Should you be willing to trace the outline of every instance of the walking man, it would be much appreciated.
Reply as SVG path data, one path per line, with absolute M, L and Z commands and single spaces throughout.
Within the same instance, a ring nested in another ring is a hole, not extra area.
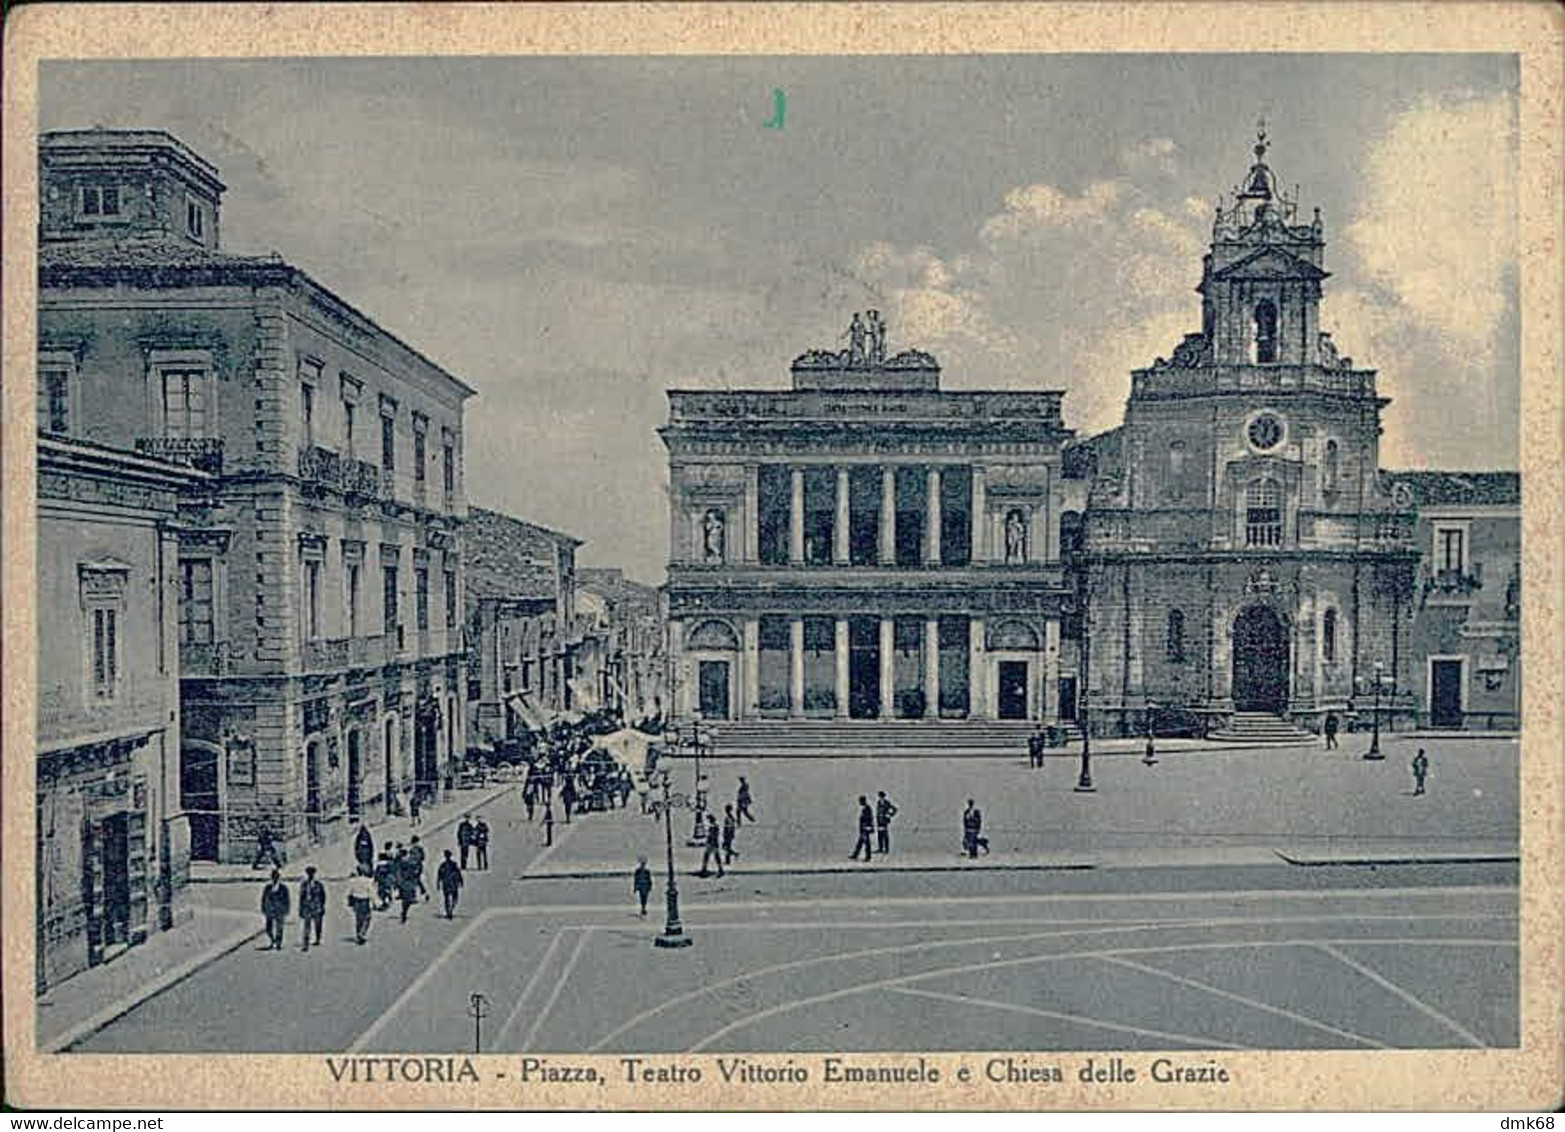
M 874 814 L 865 796 L 859 796 L 858 839 L 849 859 L 857 859 L 861 850 L 865 854 L 863 859 L 867 864 L 873 855 L 871 838 L 874 828 Z
M 418 835 L 413 835 L 408 851 L 407 862 L 416 882 L 417 889 L 422 900 L 426 901 L 430 898 L 423 879 L 425 868 L 426 854 Z
M 573 774 L 568 771 L 564 776 L 564 780 L 561 790 L 561 796 L 564 813 L 564 820 L 566 824 L 570 824 L 572 811 L 575 807 L 577 796 Z
M 1411 763 L 1411 767 L 1415 783 L 1414 795 L 1425 795 L 1425 782 L 1428 771 L 1429 760 L 1423 748 L 1419 748 Z
M 877 852 L 883 855 L 890 854 L 890 824 L 892 819 L 899 811 L 884 791 L 879 791 L 875 808 L 875 821 L 877 840 Z
M 392 869 L 392 861 L 389 851 L 383 850 L 373 871 L 374 890 L 377 901 L 378 910 L 384 911 L 389 908 L 393 890 Z
M 553 833 L 555 821 L 552 806 L 552 801 L 546 797 L 543 818 L 543 824 L 545 832 L 545 838 L 544 847 L 550 847 L 553 843 Z
M 1325 741 L 1325 749 L 1330 750 L 1337 749 L 1337 737 L 1340 724 L 1336 712 L 1328 712 L 1324 722 L 1323 729 Z
M 980 848 L 986 856 L 989 852 L 989 840 L 982 836 L 982 815 L 972 799 L 968 799 L 963 819 L 964 848 L 970 858 L 976 858 Z
M 409 910 L 419 899 L 419 881 L 407 852 L 400 852 L 393 860 L 393 877 L 398 898 L 401 905 L 401 923 L 406 924 Z
M 280 869 L 283 863 L 275 841 L 275 836 L 267 819 L 263 817 L 260 820 L 257 832 L 257 851 L 252 863 L 252 869 L 261 868 L 264 861 L 269 860 L 274 869 Z
M 354 920 L 355 942 L 360 945 L 364 944 L 371 919 L 371 904 L 375 894 L 373 881 L 365 870 L 361 869 L 348 880 L 347 893 L 347 903 L 353 914 Z
M 718 870 L 718 876 L 722 877 L 725 873 L 724 865 L 719 845 L 720 833 L 718 823 L 714 815 L 708 814 L 705 837 L 705 846 L 701 869 L 697 875 L 704 877 L 710 876 L 709 863 L 715 860 Z
M 1042 766 L 1043 740 L 1043 734 L 1041 726 L 1034 734 L 1030 736 L 1028 741 L 1029 763 L 1031 768 L 1036 769 Z
M 355 856 L 357 865 L 362 868 L 373 868 L 375 860 L 374 839 L 366 824 L 361 823 L 354 842 Z
M 305 876 L 299 887 L 298 906 L 302 924 L 302 951 L 306 952 L 310 949 L 312 932 L 316 946 L 321 945 L 323 922 L 327 898 L 324 884 L 316 877 L 317 869 L 314 865 L 306 867 Z
M 458 901 L 464 878 L 461 870 L 453 858 L 452 851 L 448 849 L 444 851 L 444 858 L 437 871 L 437 887 L 442 893 L 445 918 L 449 920 L 453 919 L 454 911 Z
M 476 858 L 476 867 L 480 870 L 488 871 L 488 849 L 490 833 L 489 827 L 480 815 L 476 820 L 473 829 L 473 842 Z
M 421 826 L 421 789 L 416 783 L 410 792 L 408 806 L 410 826 Z
M 465 871 L 469 866 L 469 858 L 473 843 L 474 829 L 470 816 L 465 814 L 457 830 L 457 839 L 460 855 L 460 867 Z
M 751 789 L 746 779 L 742 775 L 738 780 L 736 800 L 737 817 L 742 820 L 748 820 L 755 824 L 756 820 L 751 809 L 752 799 Z
M 653 884 L 652 876 L 645 856 L 640 856 L 638 860 L 638 864 L 633 876 L 633 889 L 639 902 L 641 918 L 646 918 L 648 900 Z
M 287 887 L 281 880 L 279 869 L 274 867 L 271 873 L 269 882 L 263 888 L 260 905 L 264 917 L 271 950 L 280 950 L 283 944 L 285 920 L 289 913 L 291 902 Z
M 733 806 L 730 804 L 725 806 L 725 813 L 722 828 L 722 846 L 725 863 L 731 863 L 737 853 L 734 847 L 734 840 L 737 827 L 737 820 Z
M 536 800 L 536 780 L 530 771 L 524 787 L 522 799 L 526 812 L 527 820 L 530 824 L 534 819 Z

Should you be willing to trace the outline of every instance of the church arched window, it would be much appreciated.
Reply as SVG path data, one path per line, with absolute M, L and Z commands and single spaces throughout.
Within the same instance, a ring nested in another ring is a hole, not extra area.
M 1251 482 L 1246 491 L 1246 545 L 1266 547 L 1280 546 L 1282 541 L 1282 495 L 1280 486 L 1275 479 L 1264 478 Z
M 1328 608 L 1325 612 L 1322 619 L 1322 653 L 1325 663 L 1330 664 L 1335 663 L 1337 658 L 1337 612 L 1335 608 Z
M 1325 447 L 1322 468 L 1322 489 L 1324 493 L 1334 493 L 1338 486 L 1339 464 L 1339 447 L 1336 441 L 1332 439 L 1327 441 Z
M 1277 361 L 1277 345 L 1278 313 L 1275 304 L 1268 300 L 1263 300 L 1256 305 L 1254 313 L 1255 323 L 1255 360 L 1259 363 L 1272 363 Z
M 1185 629 L 1184 616 L 1181 610 L 1175 609 L 1168 612 L 1166 626 L 1166 657 L 1169 662 L 1182 663 L 1185 659 L 1185 643 L 1184 639 Z
M 1169 474 L 1171 478 L 1177 480 L 1183 476 L 1186 459 L 1186 443 L 1182 440 L 1176 439 L 1169 444 L 1168 461 Z

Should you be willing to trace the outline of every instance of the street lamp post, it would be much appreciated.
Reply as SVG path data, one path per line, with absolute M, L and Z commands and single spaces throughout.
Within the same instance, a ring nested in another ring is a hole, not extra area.
M 1370 747 L 1362 757 L 1366 760 L 1380 760 L 1384 758 L 1380 748 L 1380 698 L 1383 679 L 1383 663 L 1377 660 L 1373 665 L 1374 677 L 1372 727 L 1372 738 Z
M 1091 679 L 1090 656 L 1090 602 L 1088 592 L 1077 603 L 1081 618 L 1080 640 L 1081 682 L 1078 703 L 1083 738 L 1081 760 L 1078 781 L 1074 789 L 1078 793 L 1089 793 L 1096 792 L 1091 775 L 1091 732 L 1089 710 Z
M 653 940 L 657 948 L 682 948 L 693 945 L 693 939 L 684 933 L 679 915 L 678 894 L 675 871 L 671 816 L 670 783 L 672 772 L 668 767 L 661 771 L 662 806 L 665 828 L 667 875 L 666 895 L 667 915 L 664 931 Z

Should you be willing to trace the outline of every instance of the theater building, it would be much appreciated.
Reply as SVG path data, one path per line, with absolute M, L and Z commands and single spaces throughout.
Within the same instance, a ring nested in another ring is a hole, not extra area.
M 1030 720 L 1055 718 L 1061 710 L 1061 617 L 1069 595 L 1060 549 L 1061 446 L 1071 435 L 1062 423 L 1060 392 L 945 391 L 936 359 L 914 350 L 887 357 L 878 313 L 855 317 L 846 351 L 809 350 L 792 364 L 790 389 L 719 392 L 669 391 L 669 421 L 660 431 L 669 453 L 672 502 L 668 578 L 668 650 L 674 713 L 681 718 L 764 722 L 809 719 L 849 721 Z
M 1375 372 L 1341 356 L 1321 323 L 1325 237 L 1319 211 L 1303 219 L 1267 164 L 1264 131 L 1252 165 L 1230 208 L 1218 203 L 1209 250 L 1200 266 L 1201 324 L 1171 354 L 1134 373 L 1122 425 L 1071 452 L 1072 471 L 1089 481 L 1079 581 L 1088 611 L 1083 644 L 1090 676 L 1084 703 L 1094 731 L 1125 734 L 1179 714 L 1196 714 L 1222 734 L 1286 724 L 1315 730 L 1325 715 L 1407 696 L 1413 676 L 1409 634 L 1419 553 L 1413 539 L 1414 497 L 1379 471 L 1381 416 L 1389 401 L 1377 392 Z

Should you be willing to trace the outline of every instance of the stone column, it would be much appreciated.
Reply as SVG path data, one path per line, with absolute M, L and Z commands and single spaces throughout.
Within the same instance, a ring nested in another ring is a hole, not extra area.
M 990 719 L 987 692 L 987 666 L 984 648 L 984 619 L 973 616 L 970 620 L 969 661 L 969 719 Z
M 939 719 L 939 628 L 937 620 L 930 619 L 925 621 L 924 632 L 924 671 L 925 717 L 931 719 Z
M 745 467 L 743 562 L 753 564 L 759 561 L 759 539 L 760 519 L 759 496 L 759 465 L 750 464 Z
M 849 468 L 839 465 L 836 469 L 835 498 L 835 515 L 833 527 L 833 562 L 838 565 L 847 565 L 850 558 L 850 489 Z
M 670 619 L 668 626 L 668 677 L 671 684 L 669 691 L 671 701 L 670 710 L 677 719 L 687 716 L 685 697 L 686 688 L 682 673 L 683 663 L 683 643 L 684 625 L 682 620 Z M 545 660 L 541 659 L 538 686 L 539 693 L 543 691 L 545 684 L 543 673 Z M 540 701 L 546 697 L 539 695 Z
M 789 560 L 791 564 L 802 564 L 804 556 L 804 493 L 803 468 L 793 467 L 791 471 L 790 526 Z
M 835 622 L 835 713 L 838 718 L 846 718 L 849 713 L 849 691 L 850 687 L 849 672 L 849 624 L 846 619 L 838 618 Z
M 988 561 L 990 544 L 986 511 L 986 469 L 980 465 L 974 465 L 972 469 L 972 499 L 970 523 L 971 529 L 971 561 L 976 564 Z
M 889 566 L 895 565 L 896 549 L 895 527 L 896 519 L 895 492 L 895 469 L 892 465 L 881 468 L 881 490 L 878 557 L 880 565 Z
M 804 716 L 804 625 L 802 619 L 794 618 L 790 623 L 790 679 L 789 712 L 791 717 L 798 718 Z
M 759 622 L 757 618 L 751 617 L 743 620 L 742 698 L 738 718 L 745 719 L 759 717 Z
M 882 617 L 879 626 L 879 672 L 880 706 L 879 714 L 882 719 L 895 718 L 895 624 L 892 618 Z
M 1050 723 L 1058 722 L 1059 716 L 1058 687 L 1060 642 L 1060 623 L 1057 619 L 1051 618 L 1045 622 L 1045 648 L 1043 664 L 1043 718 Z
M 925 565 L 939 565 L 941 558 L 941 538 L 940 469 L 932 466 L 927 470 L 925 561 Z

